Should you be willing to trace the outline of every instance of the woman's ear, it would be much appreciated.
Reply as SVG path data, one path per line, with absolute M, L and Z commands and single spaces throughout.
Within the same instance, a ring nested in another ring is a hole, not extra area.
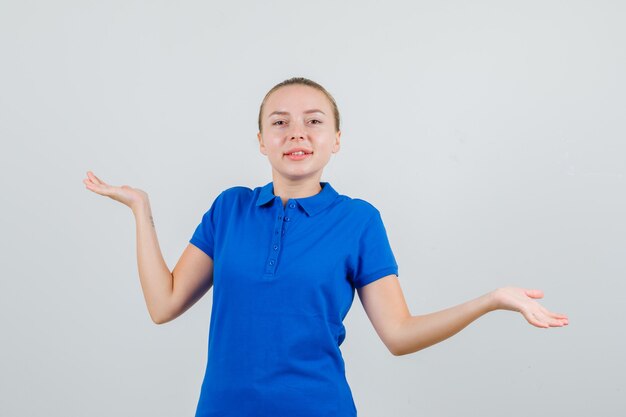
M 261 132 L 258 132 L 257 136 L 259 143 L 260 148 L 260 152 L 264 155 L 267 155 L 265 145 L 264 145 Z
M 335 142 L 333 146 L 332 153 L 337 153 L 340 149 L 340 141 L 341 131 L 337 131 L 337 134 Z

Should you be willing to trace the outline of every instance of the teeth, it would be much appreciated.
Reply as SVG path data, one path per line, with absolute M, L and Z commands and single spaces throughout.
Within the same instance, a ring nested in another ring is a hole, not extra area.
M 299 151 L 292 153 L 292 155 L 304 155 L 304 152 L 302 151 Z

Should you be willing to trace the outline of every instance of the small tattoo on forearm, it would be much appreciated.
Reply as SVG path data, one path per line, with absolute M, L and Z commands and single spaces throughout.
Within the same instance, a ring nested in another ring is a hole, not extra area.
M 155 227 L 153 218 L 154 217 L 150 216 L 150 220 L 153 228 Z

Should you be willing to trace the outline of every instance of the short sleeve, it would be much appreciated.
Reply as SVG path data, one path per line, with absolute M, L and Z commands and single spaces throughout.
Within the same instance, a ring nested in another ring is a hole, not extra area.
M 210 208 L 203 216 L 200 223 L 196 228 L 189 242 L 200 249 L 213 259 L 214 259 L 215 235 L 216 225 L 219 212 L 219 204 L 222 194 L 220 194 L 213 202 Z
M 353 281 L 355 288 L 359 288 L 385 276 L 392 274 L 398 275 L 398 266 L 391 248 L 383 222 L 378 209 L 368 221 L 359 238 L 357 262 L 354 272 Z

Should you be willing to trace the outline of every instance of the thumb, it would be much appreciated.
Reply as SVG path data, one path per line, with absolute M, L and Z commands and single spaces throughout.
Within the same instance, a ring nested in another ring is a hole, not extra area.
M 526 295 L 527 295 L 532 298 L 537 299 L 543 298 L 544 294 L 543 291 L 536 289 L 525 290 Z

